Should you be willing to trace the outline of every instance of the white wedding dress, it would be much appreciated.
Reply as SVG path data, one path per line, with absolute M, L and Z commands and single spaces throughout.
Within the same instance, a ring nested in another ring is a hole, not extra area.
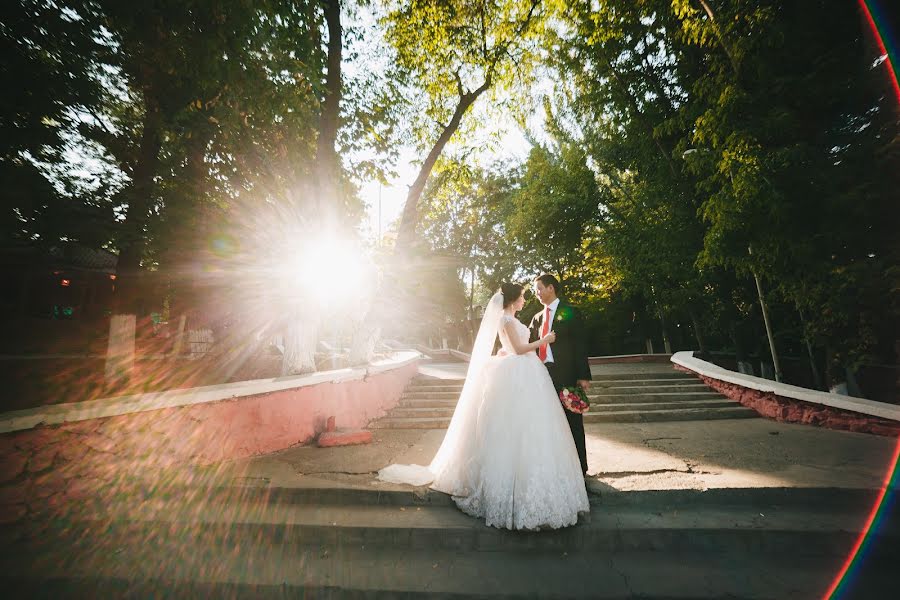
M 578 455 L 564 412 L 547 371 L 534 352 L 516 355 L 503 325 L 510 322 L 521 344 L 528 344 L 529 329 L 513 317 L 502 315 L 502 297 L 498 293 L 491 301 L 477 338 L 463 392 L 441 447 L 428 467 L 416 465 L 392 465 L 378 472 L 380 480 L 415 485 L 431 484 L 431 488 L 450 494 L 460 509 L 473 516 L 484 519 L 488 526 L 511 529 L 560 528 L 576 524 L 579 514 L 590 510 Z M 506 356 L 489 356 L 498 331 Z

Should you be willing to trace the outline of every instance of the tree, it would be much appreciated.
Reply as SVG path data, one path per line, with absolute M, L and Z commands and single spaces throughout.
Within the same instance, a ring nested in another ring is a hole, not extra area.
M 52 5 L 36 0 L 21 0 L 7 5 L 0 19 L 0 49 L 4 57 L 0 80 L 5 91 L 0 100 L 0 194 L 3 208 L 0 214 L 0 239 L 5 244 L 14 243 L 53 246 L 63 239 L 98 247 L 108 239 L 114 222 L 111 197 L 115 186 L 106 181 L 85 180 L 69 170 L 57 169 L 67 150 L 71 149 L 81 115 L 97 109 L 102 91 L 101 82 L 94 77 L 94 62 L 101 49 L 94 37 L 96 21 L 90 3 L 73 0 Z M 84 18 L 74 19 L 70 14 L 81 14 Z
M 420 124 L 416 136 L 421 143 L 429 148 L 419 172 L 409 191 L 401 220 L 397 248 L 403 252 L 413 245 L 419 217 L 419 201 L 434 166 L 447 144 L 459 128 L 463 118 L 478 98 L 491 89 L 512 87 L 515 82 L 527 80 L 536 56 L 535 40 L 543 25 L 547 13 L 539 0 L 485 0 L 473 1 L 406 0 L 390 4 L 387 16 L 383 19 L 388 39 L 396 50 L 398 64 L 410 73 L 416 85 L 428 97 L 424 123 Z
M 468 288 L 467 298 L 469 326 L 469 343 L 473 342 L 476 328 L 476 299 L 480 302 L 484 296 L 494 293 L 503 281 L 513 281 L 520 268 L 521 253 L 508 229 L 508 219 L 515 209 L 513 197 L 519 184 L 520 173 L 514 166 L 499 164 L 486 168 L 470 164 L 460 157 L 444 157 L 436 163 L 435 171 L 423 195 L 420 227 L 422 237 L 438 255 L 454 258 L 462 273 L 463 284 Z M 456 316 L 457 308 L 452 304 L 445 312 Z M 454 278 L 459 279 L 459 274 L 454 273 Z
M 588 233 L 596 217 L 600 199 L 594 174 L 588 167 L 585 154 L 578 147 L 564 143 L 556 153 L 538 145 L 532 149 L 525 164 L 521 185 L 514 198 L 516 209 L 510 219 L 510 231 L 519 241 L 520 247 L 529 249 L 525 263 L 534 277 L 542 271 L 549 271 L 557 275 L 564 286 L 575 286 L 581 277 L 580 266 L 584 264 Z
M 779 297 L 805 316 L 806 332 L 827 350 L 829 375 L 834 383 L 873 354 L 890 355 L 887 340 L 878 340 L 874 323 L 898 323 L 898 315 L 876 299 L 890 292 L 890 264 L 896 253 L 896 236 L 884 226 L 900 216 L 888 189 L 897 164 L 896 144 L 898 120 L 873 47 L 865 40 L 857 6 L 818 2 L 819 21 L 814 29 L 803 25 L 811 7 L 770 2 L 732 4 L 718 8 L 681 1 L 672 3 L 682 20 L 685 42 L 703 49 L 707 70 L 693 85 L 691 144 L 709 151 L 693 165 L 707 196 L 701 209 L 708 226 L 702 259 L 705 264 L 727 266 L 744 275 L 753 269 Z
M 703 228 L 695 213 L 701 201 L 679 155 L 689 125 L 677 110 L 687 102 L 690 82 L 696 74 L 697 60 L 677 38 L 680 23 L 671 12 L 666 1 L 634 3 L 604 2 L 590 6 L 579 3 L 567 13 L 569 29 L 561 31 L 561 38 L 552 41 L 554 66 L 562 73 L 557 95 L 558 131 L 568 122 L 572 131 L 562 134 L 584 147 L 600 185 L 593 254 L 606 257 L 606 266 L 616 274 L 612 278 L 624 298 L 649 304 L 636 312 L 660 318 L 665 343 L 669 344 L 668 313 L 689 313 L 701 348 L 705 345 L 698 326 L 704 306 L 705 280 L 694 264 L 702 246 Z

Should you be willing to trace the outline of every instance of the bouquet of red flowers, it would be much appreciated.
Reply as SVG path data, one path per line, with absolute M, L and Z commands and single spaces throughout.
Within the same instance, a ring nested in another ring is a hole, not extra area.
M 580 386 L 566 387 L 559 392 L 559 397 L 562 404 L 569 411 L 578 414 L 583 414 L 589 410 L 590 404 L 586 394 Z

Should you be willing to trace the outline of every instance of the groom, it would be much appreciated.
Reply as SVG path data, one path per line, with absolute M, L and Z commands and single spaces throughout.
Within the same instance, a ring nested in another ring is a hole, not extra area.
M 556 278 L 549 274 L 543 274 L 535 279 L 536 294 L 544 309 L 533 317 L 530 327 L 530 341 L 535 342 L 552 330 L 557 334 L 555 343 L 538 347 L 537 353 L 547 368 L 557 392 L 563 388 L 578 385 L 587 393 L 591 378 L 591 373 L 587 357 L 584 325 L 578 310 L 558 297 L 561 292 L 560 284 Z M 584 428 L 582 415 L 564 409 L 578 453 L 583 473 L 587 473 L 587 464 Z

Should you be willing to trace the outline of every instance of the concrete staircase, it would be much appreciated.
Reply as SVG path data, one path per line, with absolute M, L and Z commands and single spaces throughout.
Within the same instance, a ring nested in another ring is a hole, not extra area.
M 756 418 L 756 412 L 710 389 L 694 376 L 669 369 L 655 372 L 594 375 L 589 394 L 591 408 L 584 418 L 586 423 L 603 422 L 638 422 Z M 398 406 L 385 417 L 369 425 L 374 429 L 447 429 L 463 386 L 462 380 L 441 379 L 419 376 L 413 379 L 405 391 Z
M 593 495 L 591 516 L 570 529 L 529 533 L 496 530 L 460 513 L 448 497 L 436 492 L 325 488 L 218 488 L 209 490 L 168 490 L 147 496 L 122 492 L 102 501 L 81 503 L 63 518 L 0 526 L 0 581 L 8 597 L 83 598 L 153 597 L 302 598 L 704 598 L 821 598 L 860 534 L 875 493 L 864 490 L 816 489 L 761 489 L 601 493 Z M 852 597 L 888 598 L 893 596 L 900 538 L 893 511 L 871 535 L 863 570 L 857 570 Z

